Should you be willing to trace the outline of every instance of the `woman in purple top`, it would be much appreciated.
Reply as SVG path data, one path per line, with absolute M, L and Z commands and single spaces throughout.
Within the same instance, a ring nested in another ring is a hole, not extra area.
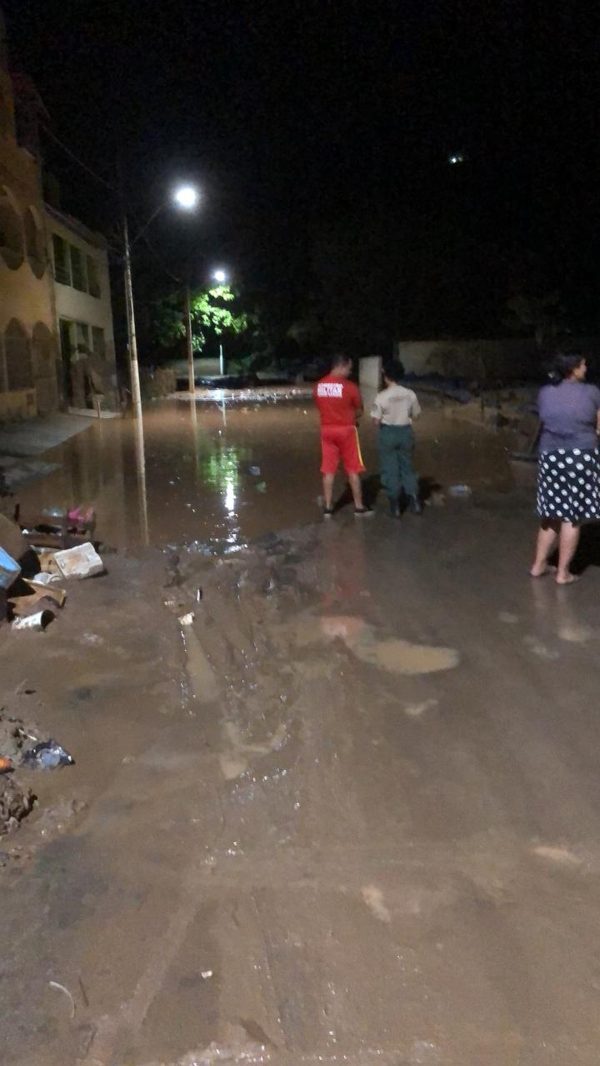
M 541 388 L 538 399 L 538 412 L 541 423 L 537 499 L 537 510 L 541 520 L 534 563 L 530 572 L 532 577 L 542 577 L 551 571 L 548 560 L 557 547 L 559 554 L 556 581 L 563 586 L 577 580 L 569 570 L 579 539 L 581 522 L 600 518 L 600 471 L 598 449 L 598 434 L 600 430 L 600 389 L 585 383 L 587 364 L 581 353 L 568 353 L 557 356 L 555 363 L 555 383 Z

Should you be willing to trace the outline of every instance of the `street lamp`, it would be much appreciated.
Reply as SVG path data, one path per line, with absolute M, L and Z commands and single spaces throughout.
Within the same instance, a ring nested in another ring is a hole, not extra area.
M 220 284 L 225 284 L 227 280 L 227 274 L 225 270 L 221 268 L 214 270 L 212 276 L 215 281 Z
M 192 210 L 196 208 L 199 200 L 199 192 L 194 186 L 188 185 L 184 185 L 179 187 L 174 191 L 173 198 L 175 202 L 180 207 L 185 210 Z
M 161 203 L 130 242 L 127 215 L 123 207 L 124 276 L 131 387 L 132 403 L 136 418 L 142 418 L 142 406 L 134 306 L 132 282 L 131 249 L 148 227 L 170 201 L 166 200 Z M 170 199 L 174 204 L 184 210 L 194 210 L 199 200 L 199 191 L 193 185 L 181 185 L 174 190 Z M 191 328 L 189 334 L 189 350 L 191 350 Z M 193 357 L 192 359 L 192 376 L 193 374 Z

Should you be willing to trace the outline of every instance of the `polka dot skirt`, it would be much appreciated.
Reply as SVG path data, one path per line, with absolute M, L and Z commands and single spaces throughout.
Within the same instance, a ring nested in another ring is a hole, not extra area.
M 576 524 L 581 522 L 600 518 L 600 457 L 597 451 L 574 449 L 560 449 L 552 452 L 542 453 L 539 457 L 537 495 L 537 512 L 540 517 L 570 521 Z

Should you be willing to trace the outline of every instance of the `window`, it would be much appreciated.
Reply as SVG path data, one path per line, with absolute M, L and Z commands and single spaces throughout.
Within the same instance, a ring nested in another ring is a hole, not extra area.
M 69 247 L 62 237 L 54 233 L 53 238 L 54 268 L 55 281 L 65 285 L 71 285 L 71 276 L 69 254 Z
M 87 291 L 86 273 L 85 264 L 85 257 L 78 247 L 70 245 L 71 273 L 73 287 L 83 292 Z
M 25 328 L 18 320 L 12 319 L 7 325 L 4 336 L 6 365 L 7 387 L 8 391 L 15 391 L 33 387 L 33 379 L 31 350 L 29 340 Z
M 25 238 L 28 260 L 33 273 L 38 279 L 43 277 L 46 267 L 46 253 L 43 234 L 42 230 L 38 223 L 33 210 L 30 206 L 26 211 L 24 219 Z
M 98 273 L 98 265 L 96 260 L 92 257 L 88 255 L 87 262 L 88 292 L 94 297 L 99 298 L 101 295 L 101 290 Z
M 92 349 L 95 355 L 103 359 L 105 358 L 106 351 L 105 350 L 105 344 L 104 329 L 97 327 L 92 327 Z

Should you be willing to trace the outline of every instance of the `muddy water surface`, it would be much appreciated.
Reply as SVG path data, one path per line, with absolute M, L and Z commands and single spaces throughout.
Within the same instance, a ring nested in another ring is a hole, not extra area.
M 92 421 L 89 428 L 43 457 L 61 465 L 54 473 L 19 492 L 24 507 L 57 506 L 83 502 L 94 504 L 98 515 L 98 534 L 115 547 L 174 544 L 235 546 L 263 533 L 312 521 L 318 516 L 317 500 L 320 492 L 318 425 L 310 402 L 243 406 L 193 405 L 180 401 L 166 401 L 147 406 L 141 435 L 131 420 Z M 473 488 L 509 488 L 512 479 L 502 438 L 480 429 L 451 423 L 439 408 L 428 408 L 417 428 L 417 463 L 421 476 L 433 483 L 468 482 Z M 375 430 L 367 416 L 360 430 L 368 477 L 377 474 Z

